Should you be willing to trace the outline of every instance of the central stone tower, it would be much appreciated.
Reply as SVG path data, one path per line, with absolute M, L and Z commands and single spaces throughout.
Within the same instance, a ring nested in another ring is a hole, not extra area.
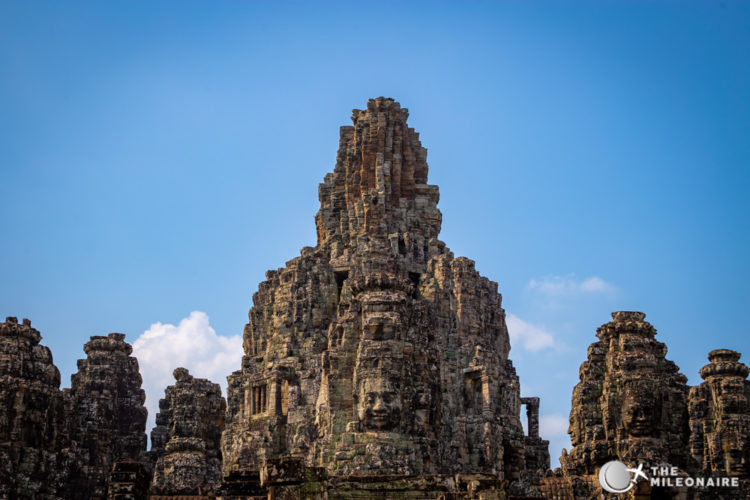
M 366 110 L 353 110 L 353 126 L 342 127 L 335 169 L 318 188 L 321 207 L 316 217 L 317 246 L 303 248 L 301 254 L 276 271 L 268 271 L 255 296 L 244 333 L 244 355 L 241 369 L 229 376 L 227 424 L 222 440 L 224 474 L 261 469 L 264 461 L 293 456 L 307 466 L 324 468 L 328 476 L 484 474 L 498 480 L 520 480 L 528 462 L 544 470 L 550 466 L 545 443 L 535 434 L 526 437 L 521 426 L 519 381 L 509 357 L 509 339 L 497 284 L 479 275 L 470 259 L 455 257 L 438 237 L 441 226 L 438 188 L 427 184 L 426 152 L 414 130 L 407 126 L 408 111 L 390 98 L 370 99 Z

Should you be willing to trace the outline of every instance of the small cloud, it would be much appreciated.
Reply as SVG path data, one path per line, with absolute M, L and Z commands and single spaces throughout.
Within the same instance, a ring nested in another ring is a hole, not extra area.
M 540 435 L 547 440 L 547 436 L 555 436 L 559 437 L 562 436 L 567 439 L 567 432 L 569 425 L 568 418 L 558 414 L 551 414 L 547 415 L 541 415 L 539 424 L 540 426 Z
M 617 288 L 610 283 L 597 276 L 592 276 L 579 281 L 573 273 L 566 276 L 551 275 L 540 279 L 531 279 L 528 285 L 528 288 L 550 296 L 565 296 L 585 294 L 610 294 L 616 292 Z
M 553 335 L 543 328 L 524 321 L 512 314 L 508 314 L 506 321 L 511 342 L 511 345 L 522 345 L 526 350 L 537 351 L 546 348 L 552 348 L 555 344 L 555 340 Z
M 540 435 L 542 439 L 549 440 L 549 447 L 551 467 L 554 468 L 559 466 L 559 458 L 564 447 L 569 451 L 573 448 L 567 431 L 569 425 L 568 418 L 559 414 L 548 414 L 546 415 L 540 415 Z
M 586 279 L 580 283 L 580 289 L 585 292 L 590 292 L 594 293 L 599 292 L 610 293 L 615 291 L 616 289 L 613 285 L 605 281 L 598 277 L 594 276 Z
M 138 359 L 140 371 L 143 379 L 143 387 L 146 392 L 146 406 L 148 410 L 147 434 L 153 428 L 159 400 L 164 397 L 164 392 L 167 386 L 174 384 L 173 370 L 178 367 L 185 367 L 196 377 L 208 379 L 220 385 L 226 397 L 226 377 L 240 366 L 243 352 L 241 335 L 229 337 L 218 335 L 210 325 L 208 314 L 194 310 L 188 317 L 181 320 L 178 325 L 154 323 L 133 342 L 133 355 Z

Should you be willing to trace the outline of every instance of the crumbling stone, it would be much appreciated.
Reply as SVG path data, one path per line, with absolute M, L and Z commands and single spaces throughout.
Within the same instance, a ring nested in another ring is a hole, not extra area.
M 260 483 L 260 471 L 254 470 L 233 470 L 230 474 L 224 476 L 220 487 L 217 491 L 217 498 L 220 500 L 268 500 L 268 488 L 262 487 Z
M 112 471 L 109 476 L 108 487 L 108 500 L 145 500 L 148 496 L 148 492 L 150 480 L 150 473 L 144 463 L 130 460 L 123 460 L 115 463 Z
M 549 452 L 549 441 L 541 439 L 539 432 L 539 411 L 540 401 L 538 397 L 526 397 L 521 399 L 521 403 L 526 406 L 527 416 L 527 424 L 528 434 L 525 439 L 525 461 L 526 469 L 530 472 L 535 471 L 538 476 L 548 471 L 550 461 Z
M 184 495 L 206 495 L 215 491 L 221 483 L 221 461 L 220 440 L 223 429 L 226 404 L 219 385 L 204 379 L 196 379 L 184 368 L 178 368 L 173 371 L 176 383 L 165 390 L 165 398 L 160 400 L 160 412 L 156 417 L 156 426 L 151 434 L 152 444 L 151 457 L 155 462 L 154 473 L 150 491 L 151 496 Z

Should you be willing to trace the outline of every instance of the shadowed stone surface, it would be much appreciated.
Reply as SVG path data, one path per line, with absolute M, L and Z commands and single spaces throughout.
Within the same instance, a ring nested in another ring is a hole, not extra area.
M 302 249 L 301 255 L 267 276 L 259 286 L 245 331 L 243 366 L 229 377 L 227 424 L 222 441 L 224 472 L 261 470 L 265 462 L 286 457 L 300 457 L 306 466 L 323 467 L 329 477 L 415 476 L 429 474 L 482 474 L 488 490 L 499 487 L 500 481 L 515 482 L 522 491 L 527 459 L 541 469 L 548 469 L 546 442 L 525 436 L 520 421 L 519 381 L 508 355 L 510 345 L 497 284 L 479 275 L 470 259 L 455 257 L 438 238 L 441 222 L 438 188 L 427 184 L 426 150 L 421 146 L 417 133 L 406 125 L 407 111 L 391 99 L 370 99 L 365 110 L 353 110 L 353 126 L 342 127 L 336 166 L 319 187 L 320 209 L 316 217 L 317 247 Z
M 665 358 L 667 350 L 664 344 L 655 340 L 656 330 L 646 319 L 643 312 L 619 311 L 612 313 L 613 320 L 597 329 L 598 341 L 589 346 L 587 360 L 580 367 L 580 380 L 573 392 L 569 431 L 573 448 L 569 454 L 563 449 L 557 476 L 543 478 L 541 488 L 546 498 L 593 498 L 607 493 L 600 486 L 597 475 L 601 466 L 614 459 L 635 467 L 638 463 L 675 465 L 683 471 L 689 466 L 687 400 L 688 393 L 687 380 L 674 363 Z M 628 493 L 632 499 L 636 494 L 651 495 L 647 483 L 641 482 L 639 489 Z
M 205 379 L 196 379 L 184 368 L 174 369 L 176 383 L 165 390 L 165 398 L 160 400 L 160 412 L 156 417 L 156 426 L 151 433 L 152 447 L 150 454 L 155 463 L 152 483 L 150 491 L 151 495 L 206 495 L 217 489 L 221 481 L 221 455 L 219 444 L 224 425 L 226 405 L 219 386 Z
M 747 478 L 750 474 L 750 411 L 748 403 L 750 399 L 750 382 L 746 379 L 750 371 L 746 365 L 740 362 L 740 353 L 726 349 L 719 349 L 709 352 L 709 364 L 703 367 L 700 373 L 705 382 L 690 389 L 690 405 L 689 409 L 691 434 L 690 445 L 691 454 L 704 472 L 708 473 Z
M 147 411 L 144 406 L 145 396 L 136 358 L 130 356 L 133 347 L 124 341 L 125 334 L 111 333 L 107 336 L 94 336 L 83 346 L 88 358 L 78 360 L 78 372 L 71 377 L 72 387 L 65 391 L 67 423 L 72 426 L 70 433 L 72 439 L 71 450 L 75 457 L 63 496 L 70 499 L 103 499 L 107 497 L 108 477 L 115 463 L 122 460 L 145 462 L 147 439 L 145 431 Z
M 116 462 L 109 476 L 108 500 L 142 500 L 148 498 L 148 493 L 150 478 L 149 472 L 142 462 L 125 460 Z
M 570 454 L 563 453 L 561 464 L 570 474 L 595 474 L 600 466 L 611 460 L 647 460 L 651 463 L 665 462 L 683 468 L 688 466 L 687 379 L 673 362 L 666 359 L 666 346 L 654 338 L 656 331 L 641 312 L 618 311 L 612 314 L 613 320 L 597 329 L 598 340 L 588 348 L 588 359 L 580 367 L 580 383 L 574 388 L 569 432 L 573 448 Z
M 598 341 L 589 346 L 587 360 L 580 366 L 580 381 L 573 391 L 569 433 L 574 446 L 570 453 L 563 449 L 561 467 L 540 480 L 539 487 L 545 498 L 568 499 L 600 498 L 607 493 L 602 489 L 597 475 L 603 465 L 612 460 L 618 460 L 633 468 L 643 463 L 648 474 L 651 466 L 675 466 L 681 478 L 696 477 L 741 476 L 739 488 L 696 488 L 656 485 L 644 480 L 617 498 L 748 499 L 747 447 L 750 431 L 747 402 L 748 388 L 747 382 L 748 368 L 739 361 L 739 353 L 727 350 L 713 350 L 709 356 L 711 363 L 700 371 L 706 382 L 690 389 L 674 363 L 666 359 L 666 346 L 654 339 L 656 331 L 641 312 L 618 311 L 612 314 L 613 320 L 597 329 Z
M 20 325 L 15 317 L 8 317 L 4 323 L 0 323 L 0 498 L 47 499 L 57 498 L 57 489 L 66 478 L 65 461 L 57 451 L 67 445 L 67 436 L 61 432 L 61 423 L 64 417 L 64 405 L 61 391 L 59 390 L 60 374 L 54 364 L 50 350 L 39 343 L 41 339 L 39 331 L 31 327 L 31 322 L 25 318 Z

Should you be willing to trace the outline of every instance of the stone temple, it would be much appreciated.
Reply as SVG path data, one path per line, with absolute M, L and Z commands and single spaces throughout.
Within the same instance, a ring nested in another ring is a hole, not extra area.
M 522 402 L 518 378 L 508 356 L 510 344 L 497 284 L 479 275 L 470 259 L 456 258 L 438 237 L 441 225 L 438 188 L 427 183 L 426 153 L 416 132 L 405 123 L 409 112 L 391 99 L 370 99 L 366 110 L 354 110 L 352 126 L 342 127 L 336 166 L 319 187 L 320 209 L 316 217 L 317 246 L 305 249 L 284 267 L 267 273 L 267 280 L 259 285 L 245 330 L 243 366 L 229 377 L 227 422 L 222 444 L 224 473 L 261 469 L 264 460 L 292 457 L 321 470 L 335 480 L 365 478 L 423 476 L 426 488 L 455 488 L 454 474 L 475 474 L 475 481 L 509 481 L 520 488 L 537 470 L 549 468 L 547 445 L 536 433 L 526 437 L 519 416 Z M 538 399 L 528 405 L 538 412 Z
M 228 388 L 226 400 L 215 382 L 193 377 L 185 368 L 174 367 L 175 383 L 166 389 L 146 451 L 144 395 L 136 358 L 122 333 L 91 337 L 69 389 L 60 390 L 60 374 L 30 321 L 10 317 L 0 325 L 0 499 L 45 499 L 201 500 L 302 499 L 570 500 L 615 498 L 750 499 L 750 371 L 734 350 L 712 350 L 699 386 L 690 387 L 641 312 L 618 311 L 598 331 L 573 392 L 569 431 L 573 447 L 562 451 L 561 467 L 551 471 L 548 444 L 539 434 L 540 398 L 520 393 L 519 380 L 509 356 L 510 342 L 497 284 L 479 275 L 470 259 L 455 256 L 440 239 L 439 188 L 428 184 L 426 154 L 417 133 L 406 124 L 408 112 L 392 99 L 376 98 L 352 115 L 353 125 L 342 127 L 336 165 L 319 187 L 320 209 L 316 217 L 317 243 L 266 276 L 255 294 L 245 329 L 241 367 L 227 367 Z M 703 489 L 640 482 L 620 496 L 604 491 L 598 473 L 613 459 L 628 464 L 670 465 L 680 478 L 733 478 L 739 486 Z

